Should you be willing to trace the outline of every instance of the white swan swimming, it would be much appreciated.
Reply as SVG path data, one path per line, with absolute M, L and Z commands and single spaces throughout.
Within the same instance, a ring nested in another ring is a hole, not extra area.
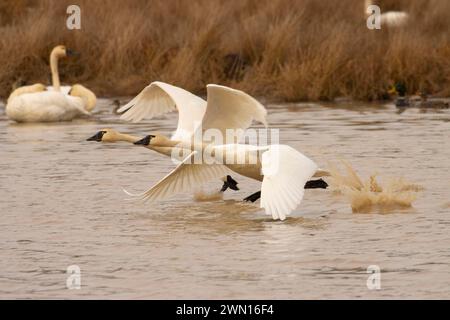
M 8 99 L 6 107 L 6 113 L 9 118 L 17 122 L 42 122 L 69 121 L 81 115 L 90 115 L 90 111 L 93 110 L 96 104 L 96 97 L 94 93 L 80 84 L 76 84 L 70 87 L 68 86 L 61 87 L 59 79 L 58 68 L 58 58 L 73 54 L 73 51 L 65 48 L 65 46 L 57 46 L 52 51 L 50 57 L 50 62 L 53 86 L 47 87 L 41 84 L 37 84 L 18 88 L 12 92 Z
M 381 14 L 380 19 L 381 17 L 381 24 L 382 26 L 393 27 L 398 27 L 402 26 L 406 24 L 409 18 L 409 14 L 403 11 L 389 11 Z M 369 6 L 373 6 L 373 0 L 365 0 L 365 12 L 366 16 L 372 14 L 372 10 L 368 10 Z
M 175 170 L 141 196 L 148 200 L 158 200 L 180 192 L 186 192 L 208 181 L 225 176 L 231 171 L 259 181 L 263 181 L 262 189 L 244 200 L 255 201 L 261 196 L 261 206 L 275 219 L 284 219 L 301 201 L 305 188 L 326 188 L 327 184 L 323 180 L 309 181 L 312 176 L 323 176 L 327 173 L 322 171 L 309 159 L 291 147 L 283 145 L 276 145 L 259 147 L 242 144 L 215 144 L 203 140 L 199 151 L 191 141 L 197 129 L 217 129 L 226 137 L 226 129 L 247 129 L 254 119 L 265 124 L 266 109 L 255 99 L 241 91 L 217 85 L 207 85 L 208 98 L 207 102 L 185 91 L 179 91 L 179 88 L 171 88 L 161 83 L 153 83 L 119 111 L 128 110 L 122 117 L 127 120 L 138 122 L 146 117 L 151 117 L 177 108 L 179 112 L 179 119 L 177 131 L 170 139 L 161 135 L 150 135 L 134 144 L 143 145 L 167 156 L 178 154 L 178 150 L 189 151 Z M 217 164 L 196 164 L 191 161 L 200 153 L 207 149 L 218 158 L 229 160 Z M 252 159 L 247 163 L 234 163 L 229 161 L 237 158 Z M 106 135 L 106 140 L 111 138 L 108 131 L 97 133 L 99 140 Z M 280 164 L 277 170 L 273 170 L 275 161 Z M 123 136 L 130 143 L 134 138 Z M 166 94 L 169 89 L 172 95 Z M 201 123 L 196 122 L 200 117 Z M 187 107 L 187 100 L 191 107 Z

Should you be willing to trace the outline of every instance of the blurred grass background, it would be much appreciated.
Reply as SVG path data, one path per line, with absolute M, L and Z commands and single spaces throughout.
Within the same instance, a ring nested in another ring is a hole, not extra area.
M 364 0 L 167 0 L 76 0 L 81 9 L 81 30 L 66 29 L 66 7 L 75 2 L 71 0 L 0 0 L 0 97 L 6 98 L 17 81 L 50 83 L 49 54 L 54 45 L 62 44 L 81 52 L 81 57 L 62 59 L 59 68 L 63 83 L 83 83 L 100 95 L 134 95 L 151 81 L 160 80 L 177 85 L 199 94 L 204 94 L 206 83 L 218 83 L 242 89 L 253 95 L 281 101 L 304 101 L 331 100 L 337 97 L 348 97 L 361 100 L 380 99 L 386 97 L 387 86 L 396 80 L 405 82 L 410 92 L 421 90 L 443 96 L 450 96 L 450 0 L 437 0 L 377 1 L 383 11 L 401 8 L 412 15 L 407 27 L 393 29 L 367 30 Z

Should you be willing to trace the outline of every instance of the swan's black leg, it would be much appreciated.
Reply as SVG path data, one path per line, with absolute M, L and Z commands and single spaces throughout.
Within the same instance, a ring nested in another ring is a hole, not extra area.
M 325 189 L 329 186 L 328 185 L 323 179 L 319 179 L 317 180 L 311 180 L 306 183 L 304 187 L 306 189 L 316 189 L 318 188 Z
M 238 191 L 239 189 L 237 186 L 238 183 L 229 175 L 227 175 L 226 180 L 223 185 L 221 190 L 219 191 L 224 192 L 229 188 L 233 190 Z
M 319 179 L 317 180 L 311 180 L 306 183 L 304 188 L 307 189 L 313 189 L 320 188 L 325 189 L 329 186 L 328 185 L 323 179 Z M 261 191 L 259 191 L 243 199 L 245 201 L 255 202 L 257 200 L 261 197 Z
M 243 199 L 245 201 L 255 202 L 257 200 L 261 197 L 261 191 L 259 191 Z

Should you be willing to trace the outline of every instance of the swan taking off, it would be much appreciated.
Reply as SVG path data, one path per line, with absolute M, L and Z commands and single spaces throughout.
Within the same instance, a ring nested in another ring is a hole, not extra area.
M 141 138 L 128 134 L 121 133 L 116 131 L 112 129 L 102 129 L 94 135 L 87 139 L 87 141 L 105 142 L 108 143 L 123 142 L 134 143 L 142 139 Z M 232 190 L 238 191 L 237 182 L 229 175 L 225 175 L 227 176 L 222 177 L 223 184 L 221 190 L 220 188 L 220 193 L 225 192 L 228 188 Z M 172 152 L 174 148 L 161 147 L 163 148 L 146 145 L 147 148 L 169 157 L 173 156 Z M 174 153 L 175 154 L 183 154 L 183 152 Z M 179 160 L 180 161 L 184 160 L 181 157 Z
M 207 102 L 182 89 L 159 82 L 153 82 L 128 104 L 123 107 L 118 112 L 128 110 L 121 118 L 136 122 L 146 117 L 151 117 L 177 109 L 179 113 L 178 127 L 171 139 L 160 135 L 149 135 L 135 144 L 142 145 L 167 155 L 178 154 L 178 150 L 190 151 L 183 157 L 178 158 L 182 160 L 175 169 L 153 187 L 140 196 L 144 199 L 152 201 L 160 200 L 177 193 L 187 192 L 209 181 L 228 175 L 231 171 L 262 182 L 262 189 L 247 199 L 254 202 L 261 196 L 261 207 L 275 219 L 284 220 L 301 202 L 305 188 L 326 188 L 327 184 L 323 180 L 308 181 L 319 170 L 314 162 L 291 147 L 283 145 L 274 145 L 262 147 L 235 143 L 225 144 L 201 140 L 199 150 L 198 144 L 190 140 L 200 131 L 214 129 L 225 137 L 227 129 L 246 130 L 254 120 L 258 121 L 266 125 L 266 110 L 256 99 L 241 91 L 222 86 L 209 84 L 207 90 L 208 97 Z M 196 163 L 197 156 L 205 154 L 206 149 L 217 160 L 212 163 Z M 235 162 L 234 159 L 248 159 L 248 162 Z
M 409 18 L 409 14 L 405 12 L 401 11 L 389 11 L 381 14 L 380 18 L 381 20 L 381 26 L 394 27 L 398 27 L 402 26 L 406 24 Z M 373 13 L 373 11 L 369 7 L 373 5 L 374 5 L 373 0 L 365 0 L 365 6 L 364 8 L 366 16 L 367 17 Z
M 171 172 L 150 189 L 142 194 L 136 196 L 144 200 L 151 201 L 161 200 L 176 194 L 189 191 L 193 188 L 225 175 L 231 171 L 262 182 L 261 191 L 254 194 L 255 200 L 261 196 L 260 207 L 265 209 L 266 214 L 271 215 L 273 219 L 283 220 L 302 202 L 305 186 L 318 170 L 318 166 L 310 159 L 291 147 L 286 145 L 255 146 L 242 144 L 212 145 L 203 144 L 200 149 L 192 149 L 191 153 Z M 134 144 L 138 145 L 151 146 L 155 148 L 172 148 L 181 145 L 185 148 L 190 147 L 186 143 L 173 141 L 163 136 L 150 135 Z M 215 163 L 196 163 L 196 155 L 204 153 L 207 148 L 209 153 L 214 156 Z M 328 186 L 323 180 L 316 180 L 312 188 L 324 188 Z M 246 159 L 245 162 L 234 161 L 237 159 Z
M 21 87 L 13 91 L 8 99 L 6 107 L 6 113 L 9 118 L 17 122 L 44 122 L 67 121 L 71 120 L 82 115 L 90 115 L 90 111 L 93 110 L 96 104 L 96 97 L 94 93 L 80 84 L 76 84 L 70 87 L 69 86 L 61 87 L 58 72 L 58 58 L 74 55 L 74 52 L 64 46 L 57 46 L 52 51 L 50 57 L 53 87 L 46 87 L 42 84 Z
M 203 131 L 213 129 L 218 130 L 222 133 L 222 137 L 226 136 L 227 129 L 239 134 L 234 138 L 238 140 L 240 134 L 250 127 L 253 121 L 257 121 L 267 126 L 266 118 L 267 114 L 265 107 L 252 97 L 244 92 L 223 86 L 209 84 L 207 87 L 208 97 L 207 101 L 181 88 L 163 82 L 155 81 L 142 90 L 135 98 L 118 110 L 119 113 L 126 111 L 120 118 L 127 121 L 139 122 L 145 118 L 149 119 L 173 111 L 177 110 L 179 114 L 177 128 L 171 138 L 172 141 L 190 141 L 201 125 Z M 230 175 L 222 177 L 223 182 L 222 193 L 228 189 L 239 190 L 237 183 Z M 166 150 L 157 147 L 155 151 L 163 154 Z M 171 156 L 170 149 L 167 155 Z

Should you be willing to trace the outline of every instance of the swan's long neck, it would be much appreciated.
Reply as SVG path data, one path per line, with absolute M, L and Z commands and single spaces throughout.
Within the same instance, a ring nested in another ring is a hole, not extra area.
M 114 136 L 114 141 L 118 142 L 121 141 L 132 143 L 133 143 L 140 140 L 141 138 L 127 134 L 120 133 L 116 133 L 115 138 Z
M 58 56 L 56 52 L 54 51 L 53 50 L 50 56 L 50 65 L 52 77 L 52 85 L 55 91 L 60 91 L 60 82 L 58 68 Z
M 179 160 L 183 160 L 183 158 L 187 156 L 191 151 L 188 147 L 187 149 L 184 144 L 179 141 L 171 140 L 166 137 L 162 136 L 157 136 L 153 142 L 146 147 L 166 156 L 175 157 Z
M 147 148 L 154 151 L 169 157 L 172 157 L 174 149 L 174 147 L 168 146 L 170 147 L 166 147 L 158 146 L 148 145 Z

